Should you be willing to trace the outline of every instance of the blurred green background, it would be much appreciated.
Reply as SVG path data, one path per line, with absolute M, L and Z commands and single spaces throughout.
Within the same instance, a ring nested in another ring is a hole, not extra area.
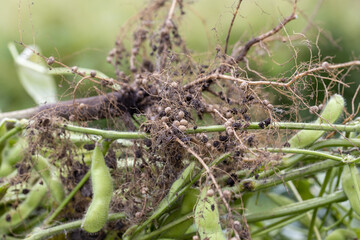
M 113 68 L 105 60 L 109 50 L 114 46 L 115 39 L 122 25 L 132 16 L 142 9 L 148 1 L 118 0 L 96 1 L 77 0 L 49 1 L 22 1 L 8 0 L 1 2 L 0 15 L 0 111 L 4 112 L 31 107 L 36 105 L 23 88 L 17 76 L 13 61 L 7 47 L 8 43 L 21 40 L 27 44 L 37 44 L 45 56 L 52 56 L 70 66 L 75 65 L 99 70 L 110 76 L 114 76 Z M 296 32 L 301 33 L 310 22 L 310 27 L 306 34 L 311 43 L 315 43 L 317 34 L 321 31 L 319 42 L 322 56 L 330 56 L 334 57 L 332 61 L 337 63 L 360 58 L 360 13 L 360 0 L 329 0 L 325 1 L 303 0 L 298 2 L 298 19 L 290 23 L 286 29 L 289 34 Z M 180 30 L 190 49 L 196 52 L 214 52 L 217 45 L 223 46 L 232 14 L 237 3 L 235 0 L 214 1 L 206 0 L 184 1 L 186 14 L 181 19 Z M 235 43 L 239 38 L 243 43 L 251 38 L 269 30 L 278 24 L 280 20 L 292 12 L 292 1 L 276 0 L 263 0 L 261 1 L 243 1 L 231 35 L 230 43 Z M 251 66 L 255 69 L 261 69 L 269 76 L 278 76 L 292 68 L 294 62 L 282 65 L 277 65 L 268 57 L 266 52 L 259 51 L 252 55 L 260 55 L 259 61 L 250 59 Z M 275 42 L 270 47 L 273 60 L 279 63 L 285 63 L 293 54 L 287 43 Z M 299 52 L 298 62 L 308 61 L 310 56 L 306 41 L 298 41 L 294 45 L 304 51 Z M 351 71 L 346 82 L 359 83 L 360 75 L 359 71 Z M 356 87 L 346 89 L 346 98 L 351 99 Z M 312 48 L 314 56 L 318 53 L 314 44 Z M 126 39 L 131 40 L 131 32 Z M 17 45 L 19 52 L 23 49 Z M 59 86 L 61 80 L 57 78 Z M 162 16 L 158 21 L 163 21 Z

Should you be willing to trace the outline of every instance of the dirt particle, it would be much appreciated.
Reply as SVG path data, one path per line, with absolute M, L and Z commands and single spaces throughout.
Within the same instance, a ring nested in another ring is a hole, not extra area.
M 218 146 L 219 148 L 220 142 L 218 141 L 214 141 L 213 144 L 213 146 L 217 148 Z
M 84 144 L 83 148 L 89 151 L 94 149 L 95 148 L 95 144 L 91 143 L 93 144 Z
M 229 137 L 226 135 L 220 135 L 219 138 L 219 140 L 223 142 L 228 141 Z
M 22 193 L 26 195 L 27 194 L 31 191 L 30 190 L 25 188 L 25 189 L 22 190 Z

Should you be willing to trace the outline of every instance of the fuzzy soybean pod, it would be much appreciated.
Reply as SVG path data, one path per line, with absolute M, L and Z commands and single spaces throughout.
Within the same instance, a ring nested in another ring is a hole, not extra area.
M 0 168 L 0 177 L 4 177 L 7 176 L 12 173 L 15 169 L 15 165 L 24 158 L 24 154 L 26 146 L 26 140 L 21 138 L 11 147 L 8 145 L 4 148 L 1 154 L 2 154 L 2 160 Z
M 194 188 L 191 188 L 186 191 L 184 195 L 181 203 L 181 207 L 177 209 L 173 212 L 170 215 L 163 224 L 164 225 L 165 225 L 188 214 L 193 211 L 195 205 L 197 201 L 197 199 L 199 195 L 199 190 Z M 193 223 L 193 218 L 189 218 L 181 223 L 174 226 L 174 227 L 167 229 L 167 231 L 162 234 L 161 237 L 165 238 L 163 237 L 178 239 L 182 237 Z
M 345 104 L 344 98 L 341 95 L 335 94 L 330 99 L 324 108 L 320 116 L 314 123 L 319 124 L 323 123 L 325 124 L 329 123 L 333 123 L 339 118 L 343 111 Z M 303 148 L 309 146 L 322 136 L 326 131 L 314 130 L 301 130 L 288 141 L 290 147 L 297 148 Z
M 1 200 L 5 195 L 10 186 L 10 184 L 8 183 L 2 183 L 0 186 L 0 202 Z
M 351 207 L 354 211 L 358 215 L 360 216 L 360 200 L 357 193 L 358 189 L 355 188 L 360 186 L 360 176 L 358 171 L 354 165 L 353 171 L 354 170 L 357 172 L 352 171 L 352 170 L 349 165 L 345 165 L 343 169 L 341 180 L 342 180 L 342 186 L 345 193 L 348 198 Z M 357 184 L 353 181 L 356 180 Z M 352 173 L 354 177 L 353 179 Z
M 86 231 L 90 233 L 94 233 L 99 231 L 103 228 L 106 223 L 108 217 L 109 207 L 113 192 L 113 185 L 111 176 L 108 167 L 106 166 L 104 156 L 101 149 L 101 142 L 97 142 L 97 143 L 93 152 L 91 167 L 91 176 L 92 184 L 93 198 L 87 211 L 82 223 L 82 228 Z
M 42 178 L 48 187 L 50 191 L 52 196 L 53 196 L 57 203 L 61 203 L 64 198 L 65 194 L 63 185 L 59 177 L 59 176 L 56 175 L 54 171 L 55 171 L 54 167 L 51 166 L 46 158 L 40 155 L 33 155 L 32 158 L 33 163 L 36 170 Z
M 212 196 L 208 196 L 207 193 L 210 188 L 207 186 L 202 189 L 195 211 L 195 223 L 196 227 L 201 239 L 216 240 L 224 240 L 226 239 L 222 231 L 220 223 L 218 207 L 217 206 L 214 195 Z
M 154 212 L 153 216 L 161 213 L 166 209 L 168 208 L 168 201 L 172 199 L 184 185 L 190 181 L 194 170 L 195 168 L 195 162 L 191 162 L 185 169 L 175 182 L 172 185 L 167 196 L 162 200 L 158 206 L 157 210 Z
M 193 172 L 195 168 L 195 162 L 191 162 L 186 168 L 180 176 L 172 185 L 169 191 L 168 195 L 168 199 L 171 199 L 181 188 L 184 185 L 191 179 Z
M 26 198 L 16 209 L 12 208 L 10 211 L 3 214 L 0 219 L 0 233 L 6 234 L 11 231 L 15 228 L 29 216 L 31 212 L 37 208 L 41 202 L 47 192 L 47 187 L 41 180 L 34 185 L 29 193 L 28 193 Z

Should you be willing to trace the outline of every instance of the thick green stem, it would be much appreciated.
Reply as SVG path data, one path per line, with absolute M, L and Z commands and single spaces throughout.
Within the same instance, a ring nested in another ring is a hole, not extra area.
M 0 138 L 0 146 L 5 143 L 5 141 L 19 132 L 23 130 L 22 129 L 21 127 L 17 127 L 13 128 L 7 132 L 2 136 Z
M 330 230 L 331 229 L 335 228 L 337 226 L 344 221 L 344 219 L 352 213 L 352 209 L 350 208 L 340 219 L 333 224 L 325 228 L 324 229 L 325 232 Z
M 228 189 L 235 192 L 257 191 L 261 190 L 278 185 L 279 184 L 309 175 L 323 171 L 337 166 L 344 165 L 345 163 L 339 161 L 327 160 L 302 167 L 288 172 L 282 173 L 277 174 L 265 179 L 255 180 L 254 178 L 244 179 L 237 185 Z
M 267 148 L 264 150 L 266 150 L 270 152 L 274 152 L 291 153 L 299 154 L 310 155 L 315 156 L 323 158 L 330 159 L 337 161 L 343 161 L 343 158 L 335 156 L 334 155 L 323 152 L 310 150 L 305 149 L 289 148 Z M 254 148 L 253 150 L 255 150 Z
M 91 134 L 100 136 L 106 139 L 144 139 L 148 137 L 149 137 L 149 135 L 145 133 L 141 132 L 123 132 L 108 130 L 104 130 L 92 128 L 88 128 L 71 125 L 63 124 L 65 125 L 59 125 L 62 127 L 66 130 L 74 132 L 77 132 L 85 134 Z
M 273 219 L 279 217 L 295 214 L 299 214 L 315 208 L 321 207 L 331 203 L 336 202 L 346 201 L 347 197 L 343 191 L 340 191 L 333 193 L 323 197 L 315 198 L 300 202 L 295 203 L 280 207 L 275 208 L 270 211 L 261 212 L 261 214 L 257 213 L 244 213 L 248 223 L 251 223 L 269 219 Z
M 329 168 L 326 173 L 325 178 L 322 185 L 321 184 L 321 189 L 318 197 L 322 197 L 325 192 L 327 186 L 330 180 L 331 176 L 332 168 Z M 313 212 L 313 213 L 310 224 L 308 235 L 308 240 L 311 240 L 313 232 L 315 225 L 318 209 L 319 208 L 315 208 Z
M 105 138 L 113 139 L 117 139 L 121 138 L 126 139 L 141 139 L 149 137 L 149 135 L 143 132 L 121 132 L 109 130 L 103 130 L 91 128 L 87 128 L 70 125 L 59 125 L 69 131 L 78 132 L 88 134 L 92 134 L 101 136 Z M 275 128 L 282 129 L 298 129 L 313 130 L 336 131 L 334 130 L 351 132 L 360 130 L 360 125 L 348 126 L 350 125 L 328 124 L 300 123 L 294 123 L 278 122 L 270 125 Z M 196 129 L 190 129 L 186 130 L 186 134 L 191 134 L 205 132 L 218 132 L 225 131 L 225 125 L 214 125 L 210 126 L 199 127 Z M 258 122 L 254 122 L 249 125 L 246 129 L 261 129 Z
M 296 215 L 298 216 L 295 215 L 282 219 L 271 224 L 264 226 L 264 227 L 253 232 L 252 232 L 251 236 L 255 238 L 256 237 L 266 234 L 274 230 L 281 228 L 290 224 L 300 219 L 306 215 L 306 213 L 302 213 L 304 214 Z
M 74 73 L 70 69 L 63 67 L 59 67 L 55 68 L 51 68 L 50 70 L 48 70 L 47 74 L 54 75 L 74 75 Z M 84 68 L 79 68 L 78 67 L 77 72 L 85 73 L 85 75 L 89 75 L 90 77 L 91 72 L 95 70 L 92 69 Z M 103 78 L 109 78 L 108 76 L 101 72 L 97 70 L 96 69 L 97 76 Z
M 73 222 L 72 222 L 53 227 L 46 229 L 39 230 L 39 232 L 34 233 L 24 239 L 27 240 L 38 240 L 46 238 L 50 238 L 49 237 L 60 233 L 69 231 L 73 229 L 79 228 L 81 226 L 82 220 L 78 220 Z M 112 221 L 124 218 L 126 214 L 120 213 L 112 213 L 114 214 L 109 214 L 107 222 L 108 221 Z
M 354 138 L 350 138 L 352 139 L 331 139 L 321 140 L 310 147 L 310 150 L 315 150 L 328 147 L 343 147 L 360 146 L 360 139 Z M 277 170 L 281 170 L 290 167 L 294 165 L 307 156 L 303 154 L 297 154 L 290 157 L 285 157 L 276 168 Z M 252 169 L 244 169 L 236 172 L 237 177 L 240 178 L 247 176 L 248 176 L 252 173 Z M 275 172 L 272 168 L 267 170 L 260 173 L 258 179 L 262 179 L 270 176 L 274 174 Z M 229 178 L 227 176 L 223 176 L 220 181 L 224 181 Z M 356 159 L 352 161 L 355 161 L 359 159 Z
M 288 181 L 287 184 L 293 193 L 299 203 L 303 202 L 303 200 L 300 193 L 298 191 L 295 185 L 294 185 L 292 181 Z M 315 232 L 316 238 L 317 240 L 321 240 L 322 239 L 319 232 L 318 228 L 316 226 L 312 226 L 313 229 L 311 229 Z M 307 214 L 306 212 L 306 216 L 309 222 L 310 219 L 311 221 L 311 216 L 309 212 Z M 309 227 L 311 227 L 310 225 Z
M 151 233 L 145 235 L 141 235 L 137 237 L 133 238 L 133 240 L 145 240 L 153 238 L 171 228 L 189 219 L 189 218 L 193 218 L 193 214 L 191 211 L 190 213 L 179 218 L 178 218 L 172 222 L 156 230 L 151 232 Z
M 311 123 L 304 123 L 284 122 L 275 122 L 271 124 L 267 128 L 285 129 L 306 130 L 313 130 L 332 131 L 336 131 L 353 132 L 360 131 L 360 124 L 356 125 L 329 124 Z M 199 127 L 196 129 L 190 129 L 185 132 L 189 133 L 213 132 L 215 132 L 226 131 L 226 127 L 223 125 L 212 125 L 214 126 L 209 126 Z M 259 126 L 259 122 L 254 122 L 249 124 L 250 125 L 245 128 L 249 130 L 258 129 L 263 129 Z

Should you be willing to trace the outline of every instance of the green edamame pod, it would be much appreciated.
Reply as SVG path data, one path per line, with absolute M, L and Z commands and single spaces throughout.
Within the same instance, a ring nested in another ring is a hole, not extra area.
M 199 190 L 194 188 L 191 188 L 186 191 L 184 195 L 181 203 L 181 207 L 177 209 L 173 212 L 170 215 L 163 224 L 164 225 L 165 225 L 182 217 L 183 216 L 188 214 L 193 211 L 195 205 L 199 194 Z M 189 218 L 189 219 L 167 230 L 160 236 L 163 237 L 168 237 L 177 239 L 183 236 L 191 225 L 194 223 L 193 218 Z
M 360 199 L 358 198 L 357 191 L 355 188 L 355 184 L 352 177 L 351 170 L 349 165 L 345 165 L 343 169 L 341 180 L 342 180 L 342 186 L 345 193 L 350 203 L 351 208 L 360 216 Z M 360 176 L 358 171 L 356 171 L 356 173 L 355 177 L 358 184 L 359 186 L 360 184 Z
M 181 188 L 184 185 L 188 182 L 191 177 L 192 174 L 195 167 L 195 162 L 191 162 L 183 172 L 179 178 L 173 183 L 168 194 L 168 199 L 171 199 Z
M 357 235 L 353 230 L 347 229 L 337 229 L 335 230 L 324 239 L 327 240 L 353 240 L 357 239 Z
M 34 166 L 36 170 L 45 182 L 48 187 L 50 190 L 51 194 L 58 203 L 59 203 L 63 200 L 65 195 L 63 185 L 59 177 L 54 173 L 54 169 L 53 168 L 49 163 L 47 159 L 40 155 L 35 155 L 37 156 L 32 156 L 32 160 L 34 164 Z
M 195 224 L 201 239 L 216 240 L 224 240 L 226 239 L 222 232 L 221 226 L 220 224 L 219 213 L 217 205 L 214 196 L 208 196 L 207 192 L 210 188 L 207 186 L 201 191 L 200 198 L 197 204 L 195 211 Z
M 17 227 L 22 221 L 26 219 L 35 208 L 37 208 L 47 191 L 47 188 L 45 184 L 40 181 L 34 185 L 24 201 L 15 209 L 12 209 L 8 212 L 3 214 L 0 219 L 0 233 L 6 233 L 10 232 L 13 228 Z
M 0 168 L 0 177 L 3 177 L 7 176 L 15 170 L 15 164 L 22 160 L 24 157 L 24 151 L 26 147 L 26 143 L 25 139 L 21 138 L 11 147 L 8 145 L 3 149 L 2 156 L 2 162 Z
M 314 122 L 319 124 L 322 123 L 333 123 L 339 118 L 343 111 L 345 105 L 345 101 L 341 95 L 335 94 L 330 99 L 324 108 L 319 118 Z M 312 144 L 323 135 L 326 131 L 314 130 L 301 130 L 288 141 L 290 147 L 297 148 L 303 148 Z
M 190 181 L 191 177 L 195 167 L 195 162 L 191 162 L 183 172 L 178 178 L 172 185 L 167 196 L 162 200 L 158 206 L 157 210 L 154 213 L 152 217 L 156 218 L 155 216 L 159 215 L 160 214 L 167 208 L 168 208 L 168 201 L 174 197 L 181 188 L 182 187 L 187 183 Z
M 4 183 L 0 185 L 0 200 L 4 197 L 7 191 L 10 186 L 10 184 L 8 183 Z
M 113 189 L 113 185 L 111 176 L 108 167 L 106 166 L 104 156 L 101 149 L 100 142 L 97 143 L 93 152 L 91 167 L 91 176 L 92 182 L 93 198 L 87 211 L 82 224 L 82 228 L 86 231 L 90 233 L 94 233 L 99 231 L 103 228 L 106 223 L 108 215 L 110 202 L 112 197 Z
M 183 199 L 180 211 L 182 215 L 185 215 L 193 211 L 195 205 L 197 201 L 197 199 L 200 193 L 199 189 L 193 188 L 189 188 L 185 193 L 183 197 Z
M 0 138 L 5 134 L 7 130 L 6 128 L 5 121 L 0 121 Z M 0 144 L 0 167 L 2 163 L 2 154 L 1 154 L 3 149 L 5 146 L 5 142 L 1 143 Z

